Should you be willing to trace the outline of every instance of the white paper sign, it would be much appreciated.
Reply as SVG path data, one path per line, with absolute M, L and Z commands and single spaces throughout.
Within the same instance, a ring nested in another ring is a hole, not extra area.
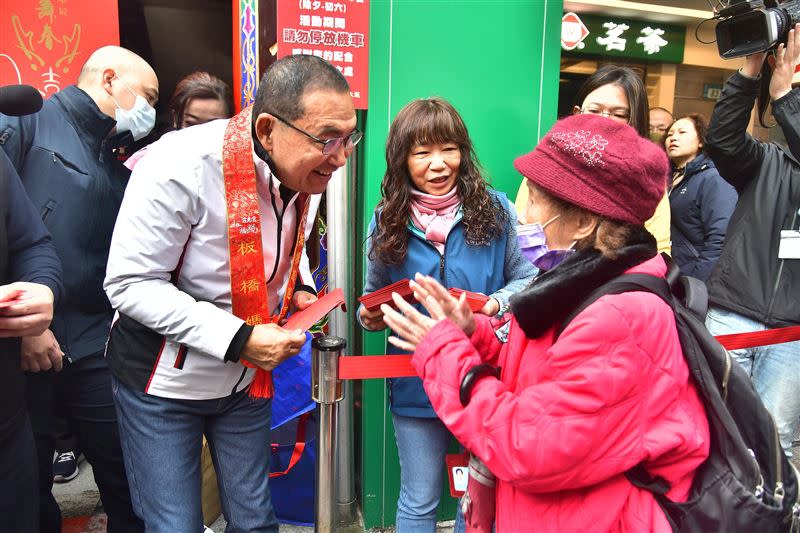
M 800 259 L 800 230 L 782 230 L 781 232 L 779 249 L 778 254 L 778 259 Z

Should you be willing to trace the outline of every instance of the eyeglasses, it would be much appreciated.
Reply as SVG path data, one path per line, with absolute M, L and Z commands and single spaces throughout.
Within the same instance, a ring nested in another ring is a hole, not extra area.
M 363 137 L 363 133 L 357 129 L 345 136 L 332 138 L 323 140 L 297 127 L 285 119 L 274 113 L 269 113 L 274 117 L 291 128 L 301 133 L 310 139 L 318 143 L 322 144 L 322 153 L 325 155 L 330 155 L 336 152 L 340 146 L 344 145 L 345 150 L 349 152 L 353 150 Z
M 586 108 L 579 111 L 583 114 L 589 114 L 603 116 L 610 119 L 614 120 L 623 121 L 627 123 L 630 118 L 630 113 L 623 109 L 617 109 L 609 110 L 598 108 Z

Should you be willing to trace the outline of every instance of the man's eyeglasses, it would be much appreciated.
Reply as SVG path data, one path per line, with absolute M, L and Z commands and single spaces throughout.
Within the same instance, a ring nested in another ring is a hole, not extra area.
M 630 113 L 623 109 L 617 109 L 609 110 L 598 108 L 585 108 L 580 111 L 583 114 L 590 114 L 602 116 L 609 118 L 614 120 L 623 121 L 627 123 L 630 118 Z
M 336 152 L 340 146 L 344 145 L 345 150 L 349 152 L 353 150 L 363 137 L 363 132 L 356 130 L 345 136 L 332 138 L 323 140 L 297 127 L 288 121 L 274 113 L 269 113 L 274 117 L 291 128 L 301 133 L 310 139 L 322 145 L 322 153 L 325 155 L 330 155 Z

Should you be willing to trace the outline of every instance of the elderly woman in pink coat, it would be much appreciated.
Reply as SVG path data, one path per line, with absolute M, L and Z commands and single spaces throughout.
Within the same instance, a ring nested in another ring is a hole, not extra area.
M 435 410 L 457 439 L 495 475 L 496 528 L 498 533 L 541 532 L 670 532 L 670 524 L 651 493 L 631 485 L 624 472 L 639 465 L 670 483 L 669 499 L 684 502 L 689 494 L 695 471 L 708 455 L 709 435 L 706 415 L 683 358 L 672 309 L 656 295 L 644 291 L 602 296 L 574 317 L 561 332 L 564 320 L 593 290 L 623 273 L 640 273 L 663 278 L 668 268 L 642 223 L 651 217 L 666 187 L 668 163 L 662 150 L 627 126 L 599 116 L 577 115 L 559 121 L 532 152 L 515 160 L 515 168 L 528 179 L 530 197 L 519 235 L 522 251 L 544 271 L 529 287 L 511 298 L 511 312 L 498 320 L 472 314 L 464 298 L 456 300 L 433 279 L 419 276 L 414 285 L 416 296 L 431 313 L 427 317 L 396 297 L 397 310 L 384 306 L 385 320 L 401 337 L 389 341 L 415 353 L 412 360 Z

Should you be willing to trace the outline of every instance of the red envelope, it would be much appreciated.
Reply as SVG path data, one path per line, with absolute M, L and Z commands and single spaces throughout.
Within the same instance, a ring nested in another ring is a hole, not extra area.
M 294 312 L 287 320 L 283 327 L 288 330 L 297 329 L 307 330 L 315 324 L 335 308 L 341 306 L 342 310 L 346 311 L 344 296 L 342 288 L 338 288 L 323 296 L 317 300 L 307 308 L 301 311 Z
M 450 288 L 449 291 L 456 299 L 460 298 L 461 293 L 466 293 L 466 299 L 469 306 L 473 313 L 481 310 L 489 299 L 489 297 L 483 294 L 464 290 L 457 288 Z
M 407 301 L 411 303 L 416 303 L 408 279 L 404 279 L 377 290 L 371 293 L 366 294 L 357 299 L 369 310 L 372 311 L 378 308 L 385 303 L 393 306 L 392 293 L 396 292 Z

